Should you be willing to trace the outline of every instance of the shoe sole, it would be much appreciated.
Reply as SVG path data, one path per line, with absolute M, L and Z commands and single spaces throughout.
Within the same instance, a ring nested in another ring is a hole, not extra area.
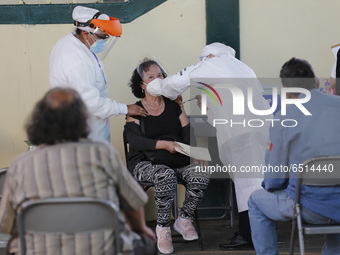
M 173 249 L 169 252 L 164 252 L 159 248 L 158 243 L 157 241 L 157 247 L 160 253 L 161 252 L 163 254 L 170 254 L 174 252 L 174 249 Z
M 185 237 L 180 229 L 180 228 L 177 227 L 176 222 L 173 226 L 174 230 L 178 232 L 178 233 L 182 235 L 183 239 L 187 241 L 194 241 L 199 239 L 199 237 L 198 236 L 192 239 L 189 239 Z
M 160 249 L 158 239 L 159 241 L 159 238 L 156 232 L 157 242 L 157 247 L 159 251 L 163 254 L 170 254 L 174 252 L 174 248 L 172 248 L 172 250 L 168 252 L 165 252 Z

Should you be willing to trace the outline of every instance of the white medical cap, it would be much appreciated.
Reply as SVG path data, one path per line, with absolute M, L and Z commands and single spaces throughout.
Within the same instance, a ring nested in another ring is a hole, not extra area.
M 233 55 L 231 56 L 235 57 L 236 52 L 232 47 L 224 45 L 225 44 L 219 43 L 214 43 L 207 45 L 201 50 L 200 57 L 206 57 L 210 54 L 212 54 L 217 57 L 219 56 L 226 55 Z
M 73 10 L 72 17 L 74 21 L 77 21 L 81 23 L 85 23 L 90 20 L 92 20 L 95 14 L 99 12 L 98 10 L 91 8 L 80 6 L 76 6 Z M 76 27 L 84 31 L 90 32 L 94 32 L 94 29 L 89 27 L 90 26 L 80 27 L 82 26 L 78 26 Z M 105 14 L 100 14 L 97 19 L 106 20 L 110 20 L 109 16 Z

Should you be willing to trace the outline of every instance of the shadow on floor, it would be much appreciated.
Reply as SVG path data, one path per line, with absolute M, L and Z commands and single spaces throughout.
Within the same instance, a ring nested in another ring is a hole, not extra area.
M 200 220 L 201 231 L 203 242 L 203 251 L 200 250 L 199 244 L 197 241 L 191 242 L 185 242 L 176 243 L 176 240 L 182 240 L 181 236 L 173 238 L 175 250 L 173 254 L 181 255 L 196 254 L 213 254 L 217 255 L 222 254 L 248 255 L 252 254 L 252 255 L 256 254 L 255 250 L 223 251 L 219 249 L 219 244 L 223 243 L 227 243 L 237 230 L 238 219 L 235 217 L 235 227 L 231 228 L 229 219 L 215 220 Z M 291 226 L 290 222 L 277 222 L 278 246 L 280 254 L 289 254 L 289 245 Z M 321 254 L 321 251 L 324 240 L 324 236 L 320 235 L 309 235 L 305 237 L 305 245 L 306 255 L 314 255 Z M 151 222 L 147 222 L 148 226 L 155 230 L 156 224 L 155 220 Z M 299 254 L 297 235 L 296 234 L 295 249 L 295 254 Z M 0 255 L 5 254 L 5 249 L 0 247 Z M 172 232 L 176 235 L 177 233 L 171 225 Z
M 176 243 L 175 240 L 181 240 L 181 237 L 173 237 L 174 245 L 174 254 L 236 254 L 241 255 L 252 254 L 256 254 L 255 250 L 223 251 L 219 249 L 219 244 L 223 243 L 227 243 L 237 230 L 238 219 L 235 217 L 235 227 L 231 228 L 229 219 L 215 220 L 200 220 L 201 231 L 203 242 L 203 251 L 200 250 L 199 243 L 197 242 Z M 289 246 L 291 230 L 291 222 L 278 222 L 277 224 L 278 246 L 280 254 L 289 254 Z M 305 248 L 306 254 L 312 255 L 321 254 L 321 251 L 324 240 L 324 236 L 320 235 L 308 235 L 305 239 Z M 298 240 L 296 234 L 295 249 L 295 254 L 299 254 Z M 155 230 L 156 222 L 148 222 L 148 225 Z M 171 224 L 172 233 L 177 235 L 177 232 L 173 230 L 173 226 Z

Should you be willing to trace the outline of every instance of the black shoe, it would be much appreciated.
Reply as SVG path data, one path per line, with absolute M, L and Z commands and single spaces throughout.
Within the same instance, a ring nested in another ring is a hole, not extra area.
M 253 245 L 245 240 L 244 239 L 242 236 L 237 233 L 235 233 L 234 237 L 231 238 L 229 243 L 225 244 L 221 244 L 219 245 L 220 249 L 225 250 L 245 250 L 254 249 Z

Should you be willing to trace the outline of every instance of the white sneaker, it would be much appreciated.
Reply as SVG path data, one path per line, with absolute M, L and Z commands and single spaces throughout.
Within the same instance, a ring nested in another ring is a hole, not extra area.
M 157 246 L 159 251 L 164 254 L 171 254 L 174 250 L 172 242 L 171 233 L 170 227 L 162 227 L 158 225 L 157 224 L 156 230 L 157 242 Z
M 192 220 L 189 218 L 182 218 L 180 215 L 176 220 L 173 227 L 174 227 L 175 230 L 182 235 L 184 240 L 190 241 L 199 239 L 198 235 L 193 225 L 192 224 Z

